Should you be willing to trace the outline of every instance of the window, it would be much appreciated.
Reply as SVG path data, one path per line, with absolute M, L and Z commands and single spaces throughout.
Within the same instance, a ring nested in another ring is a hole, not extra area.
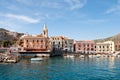
M 67 44 L 67 41 L 65 41 L 65 44 Z
M 53 45 L 55 45 L 55 42 L 53 42 Z
M 89 51 L 89 48 L 86 49 Z
M 104 46 L 103 47 L 104 49 Z
M 87 44 L 87 47 L 89 47 L 89 44 Z
M 28 40 L 25 41 L 28 42 Z
M 37 40 L 37 44 L 39 41 L 40 40 Z
M 96 46 L 95 47 L 96 49 Z
M 43 40 L 41 40 L 41 43 L 43 43 Z
M 92 51 L 95 49 L 91 48 L 91 52 Z
M 33 42 L 34 44 L 34 39 Z
M 60 46 L 60 41 L 59 44 Z

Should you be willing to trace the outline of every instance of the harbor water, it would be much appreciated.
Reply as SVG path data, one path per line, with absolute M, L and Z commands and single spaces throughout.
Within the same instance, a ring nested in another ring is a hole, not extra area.
M 1 63 L 0 66 L 0 80 L 120 80 L 120 58 L 115 57 L 99 58 L 66 58 L 56 57 L 54 58 L 50 58 L 42 60 L 44 61 L 35 62 L 31 62 L 31 60 L 29 59 L 22 59 L 20 62 L 16 63 Z

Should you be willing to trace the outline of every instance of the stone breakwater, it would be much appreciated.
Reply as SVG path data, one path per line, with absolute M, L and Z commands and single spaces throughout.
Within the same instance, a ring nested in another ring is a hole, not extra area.
M 17 55 L 9 54 L 4 53 L 0 53 L 0 62 L 3 63 L 16 63 L 19 59 Z

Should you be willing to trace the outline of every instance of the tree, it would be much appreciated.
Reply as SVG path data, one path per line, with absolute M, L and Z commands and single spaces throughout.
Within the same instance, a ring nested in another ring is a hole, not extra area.
M 9 47 L 11 44 L 12 43 L 8 40 L 2 40 L 2 47 Z

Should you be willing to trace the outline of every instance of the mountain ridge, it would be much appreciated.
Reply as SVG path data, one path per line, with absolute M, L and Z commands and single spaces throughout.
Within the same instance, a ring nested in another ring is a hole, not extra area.
M 120 41 L 120 33 L 119 33 L 113 36 L 101 39 L 98 39 L 94 40 L 97 44 L 97 42 L 101 42 L 110 41 L 108 40 L 116 42 Z

